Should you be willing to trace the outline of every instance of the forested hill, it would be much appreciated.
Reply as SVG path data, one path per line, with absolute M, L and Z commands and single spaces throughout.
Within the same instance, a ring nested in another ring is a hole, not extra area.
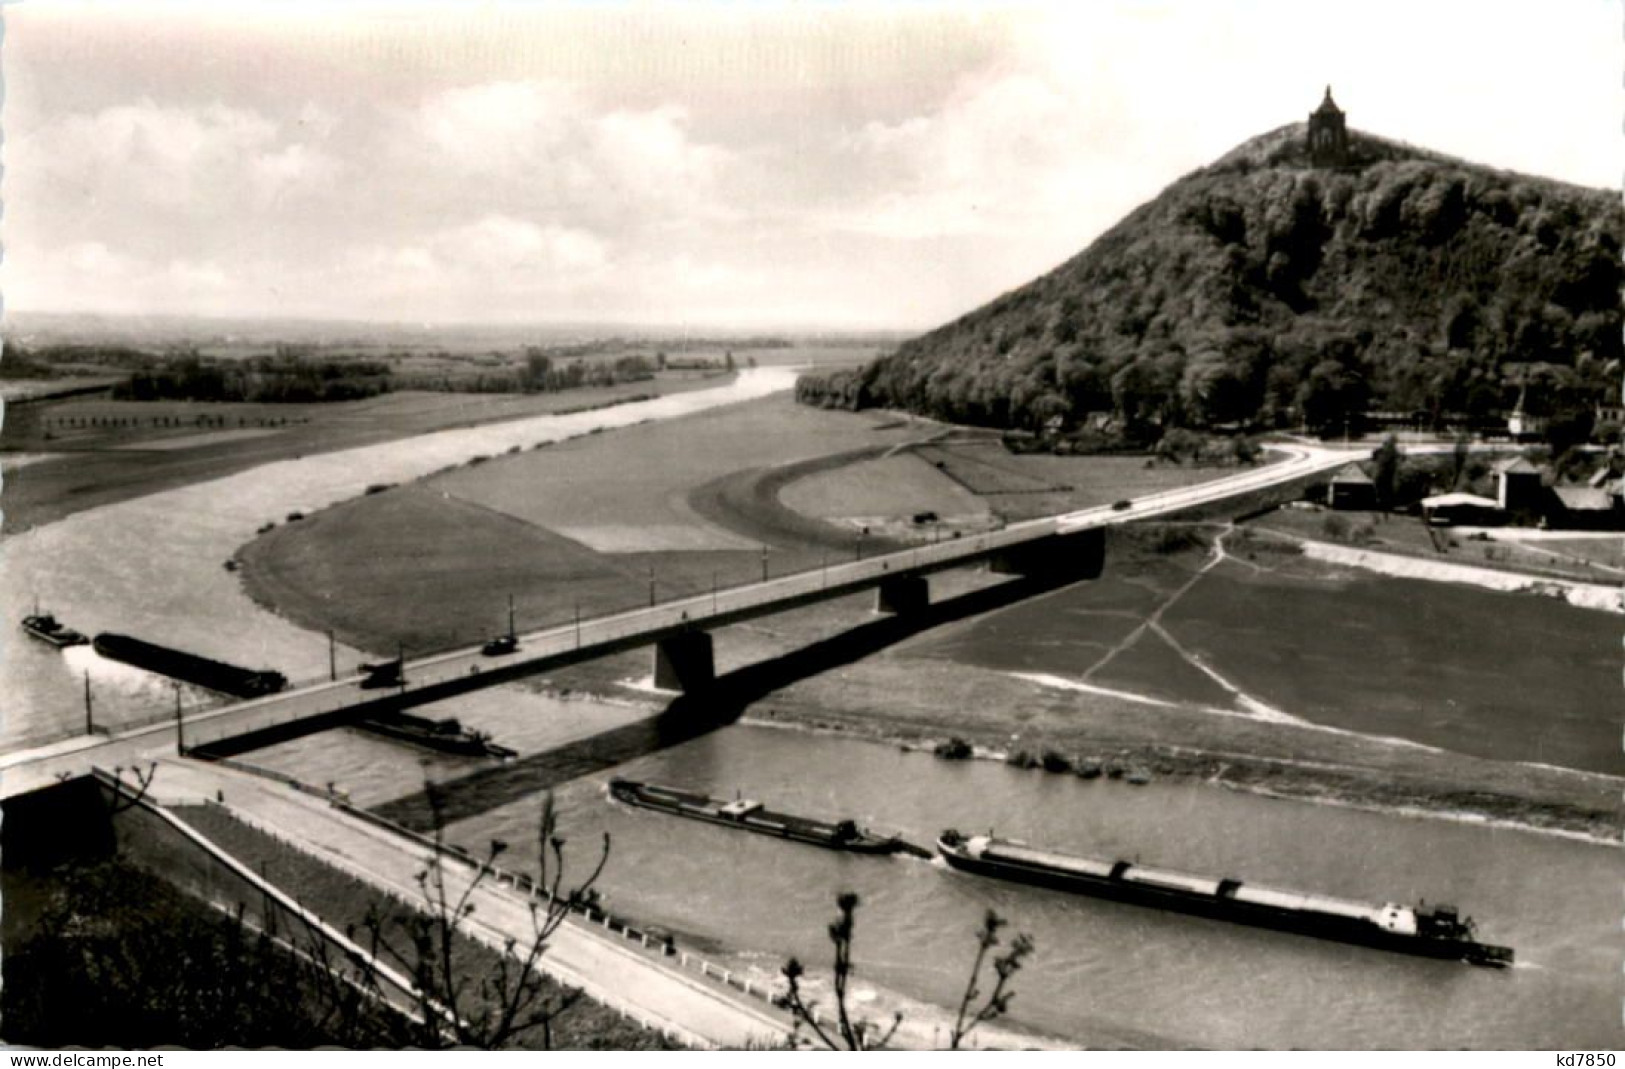
M 1625 221 L 1618 194 L 1493 169 L 1351 131 L 1349 164 L 1337 171 L 1309 166 L 1301 123 L 1262 135 L 1176 182 L 1051 273 L 903 346 L 861 370 L 804 378 L 797 393 L 805 402 L 843 407 L 896 406 L 961 422 L 1007 427 L 1112 426 L 1151 440 L 1165 427 L 1227 425 L 1340 427 L 1346 416 L 1373 409 L 1427 413 L 1441 423 L 1450 417 L 1490 417 L 1511 407 L 1523 391 L 1530 409 L 1580 412 L 1620 385 L 1622 249 Z

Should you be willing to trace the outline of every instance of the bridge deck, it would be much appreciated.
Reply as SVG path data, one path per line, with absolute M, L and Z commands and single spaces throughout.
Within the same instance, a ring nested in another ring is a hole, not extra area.
M 521 635 L 519 652 L 500 658 L 485 657 L 475 645 L 406 662 L 404 688 L 363 689 L 360 676 L 312 685 L 191 715 L 183 727 L 187 747 L 201 748 L 307 721 L 337 723 L 370 707 L 417 705 L 655 642 L 684 631 L 712 629 L 869 589 L 897 576 L 922 575 L 975 563 L 1011 549 L 1094 528 L 1158 517 L 1297 479 L 1347 463 L 1347 453 L 1290 446 L 1287 460 L 1199 485 L 1147 496 L 1122 509 L 1106 506 L 1011 525 L 1001 530 L 822 568 Z M 88 774 L 92 768 L 140 763 L 177 752 L 176 726 L 171 722 L 119 733 L 109 737 L 84 737 L 0 755 L 0 799 Z

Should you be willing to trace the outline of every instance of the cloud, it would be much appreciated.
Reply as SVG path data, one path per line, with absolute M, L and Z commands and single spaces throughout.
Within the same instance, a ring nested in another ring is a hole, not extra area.
M 549 81 L 507 81 L 458 87 L 433 94 L 399 120 L 396 146 L 404 162 L 467 182 L 462 191 L 469 201 L 499 205 L 528 214 L 598 226 L 668 226 L 727 214 L 720 186 L 733 155 L 722 147 L 697 141 L 690 132 L 690 114 L 682 107 L 669 103 L 641 109 L 599 106 L 571 86 Z
M 227 314 L 240 300 L 239 279 L 214 261 L 141 256 L 115 250 L 98 241 L 68 243 L 30 259 L 27 272 L 7 271 L 6 301 L 26 307 L 51 307 L 50 295 L 65 292 L 94 293 L 98 309 L 115 313 L 141 314 L 158 309 L 174 309 L 180 296 L 184 309 L 204 314 Z
M 604 283 L 612 266 L 611 245 L 591 231 L 492 213 L 467 222 L 448 225 L 397 244 L 369 243 L 339 256 L 335 270 L 317 286 L 307 278 L 288 298 L 307 311 L 336 315 L 328 306 L 334 295 L 373 306 L 413 309 L 410 318 L 509 319 L 527 314 L 544 318 L 562 302 L 571 302 Z
M 1495 164 L 1610 186 L 1618 179 L 1616 15 L 1598 0 L 1556 7 L 1531 3 L 1464 20 L 1457 6 L 1374 0 L 1355 17 L 1285 0 L 1200 5 L 1139 0 L 973 4 L 951 15 L 940 5 L 859 5 L 796 13 L 769 4 L 722 17 L 700 4 L 690 16 L 537 10 L 452 23 L 364 19 L 342 32 L 300 10 L 249 27 L 148 15 L 174 37 L 163 52 L 129 48 L 126 24 L 24 4 L 8 24 L 5 171 L 6 294 L 8 307 L 434 318 L 864 322 L 926 326 L 953 317 L 1056 264 L 1167 184 L 1248 137 L 1304 117 L 1329 79 L 1354 126 Z
M 7 146 L 21 196 L 59 206 L 66 202 L 94 205 L 100 211 L 160 212 L 193 218 L 267 206 L 303 192 L 330 188 L 340 166 L 320 146 L 287 137 L 280 124 L 255 111 L 216 104 L 187 107 L 159 105 L 149 100 L 66 115 Z
M 588 231 L 556 225 L 543 225 L 499 215 L 488 215 L 474 222 L 445 230 L 434 236 L 430 244 L 435 260 L 450 269 L 489 274 L 520 273 L 519 283 L 562 273 L 594 273 L 608 264 L 608 249 L 604 242 Z
M 582 123 L 584 105 L 573 90 L 560 83 L 528 82 L 500 82 L 454 88 L 432 95 L 404 119 L 404 133 L 409 141 L 421 144 L 433 164 L 468 173 L 518 177 L 545 169 L 551 171 L 566 162 L 562 154 Z

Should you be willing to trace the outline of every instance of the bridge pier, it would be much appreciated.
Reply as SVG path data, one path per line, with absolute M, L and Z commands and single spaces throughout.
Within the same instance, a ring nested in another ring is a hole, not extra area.
M 1105 531 L 1101 528 L 1092 528 L 1012 547 L 987 559 L 989 568 L 994 573 L 1029 577 L 1040 576 L 1073 580 L 1099 578 L 1103 571 L 1105 556 Z
M 709 685 L 715 678 L 712 634 L 702 631 L 686 631 L 658 641 L 654 649 L 653 684 L 659 689 L 691 692 Z
M 922 610 L 929 605 L 929 580 L 924 576 L 900 575 L 883 580 L 876 589 L 874 610 L 878 613 L 904 615 Z

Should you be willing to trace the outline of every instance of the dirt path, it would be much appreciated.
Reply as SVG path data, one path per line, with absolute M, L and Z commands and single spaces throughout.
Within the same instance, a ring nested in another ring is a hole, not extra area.
M 1209 557 L 1191 578 L 1166 597 L 1151 614 L 1086 670 L 1081 677 L 1084 682 L 1089 682 L 1118 656 L 1131 648 L 1149 633 L 1154 635 L 1190 666 L 1210 679 L 1228 694 L 1239 707 L 1249 714 L 1264 719 L 1292 722 L 1295 718 L 1246 692 L 1180 643 L 1162 624 L 1162 617 L 1219 564 L 1229 561 L 1260 571 L 1268 570 L 1255 563 L 1243 560 L 1228 553 L 1224 544 L 1226 538 L 1236 530 L 1234 524 L 1227 523 L 1213 540 Z

